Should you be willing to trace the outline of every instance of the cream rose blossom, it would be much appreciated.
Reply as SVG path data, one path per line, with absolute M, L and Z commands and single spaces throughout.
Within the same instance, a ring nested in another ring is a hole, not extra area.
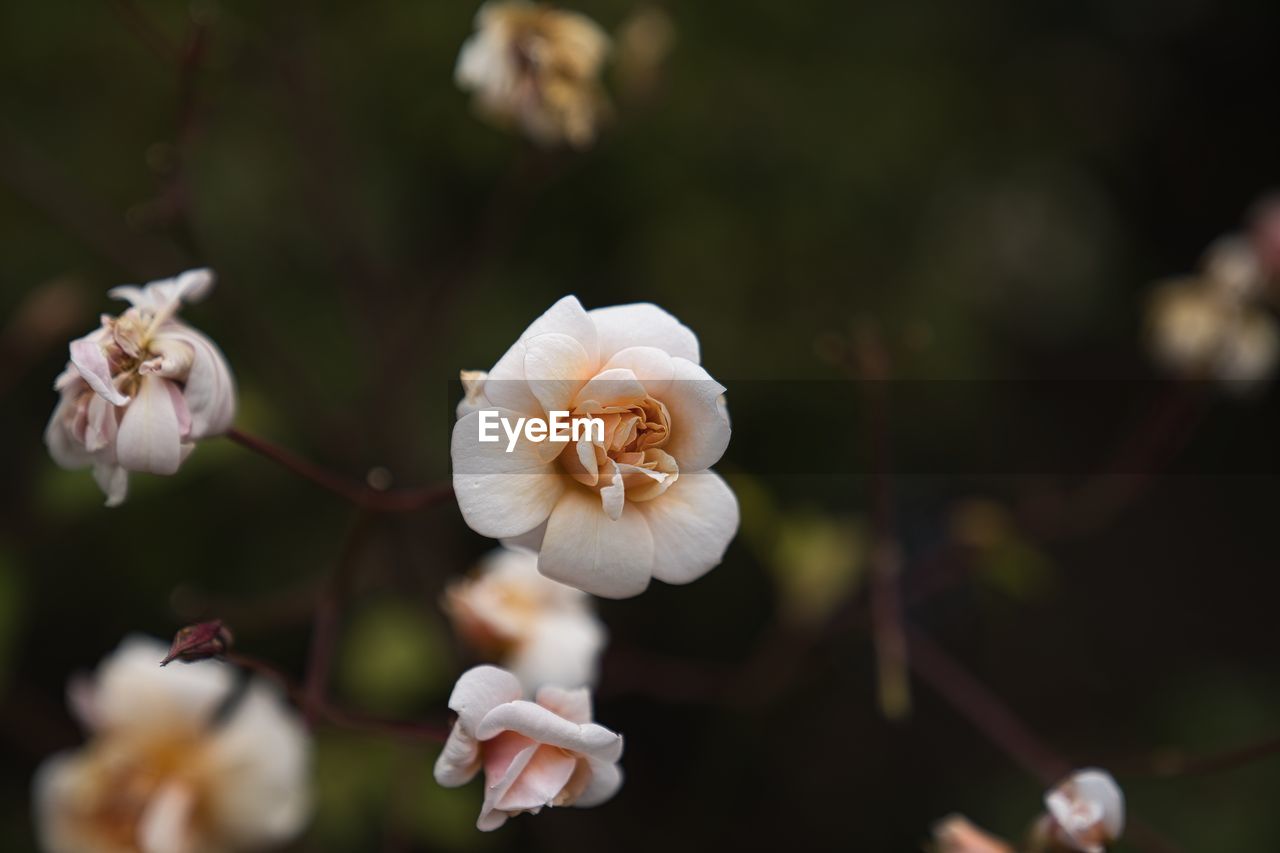
M 45 432 L 46 443 L 56 463 L 68 469 L 91 468 L 111 507 L 126 499 L 129 471 L 174 474 L 198 440 L 225 432 L 234 420 L 236 401 L 234 382 L 222 352 L 209 338 L 175 318 L 182 303 L 201 300 L 212 288 L 214 278 L 209 270 L 195 270 L 141 287 L 128 286 L 111 289 L 110 296 L 128 301 L 131 306 L 117 317 L 103 315 L 101 327 L 70 344 L 70 363 L 54 384 L 61 397 Z
M 39 770 L 34 783 L 35 808 L 41 847 L 51 853 L 231 853 L 283 843 L 300 833 L 309 815 L 309 740 L 302 722 L 286 707 L 274 688 L 256 679 L 236 697 L 236 674 L 228 665 L 212 661 L 160 668 L 167 646 L 151 639 L 128 638 L 89 679 L 71 684 L 71 705 L 91 737 L 85 747 L 49 758 Z
M 698 338 L 671 315 L 651 304 L 631 304 L 587 311 L 571 296 L 561 299 L 531 325 L 482 380 L 474 376 L 452 436 L 453 483 L 461 511 L 473 530 L 539 551 L 538 569 L 543 575 L 601 597 L 622 598 L 640 594 L 654 577 L 672 584 L 691 583 L 719 563 L 740 522 L 737 501 L 725 481 L 709 469 L 722 455 L 732 434 L 720 385 L 700 366 Z M 569 411 L 571 419 L 600 419 L 604 436 L 582 434 L 577 442 L 532 441 L 523 432 L 515 444 L 479 441 L 481 417 L 489 412 L 513 425 L 521 418 L 549 418 L 554 411 Z
M 483 770 L 486 790 L 477 825 L 483 832 L 499 828 L 510 818 L 525 812 L 536 814 L 544 807 L 563 806 L 589 807 L 604 803 L 618 791 L 623 780 L 618 764 L 623 748 L 623 737 L 594 722 L 589 690 L 542 687 L 533 702 L 522 699 L 522 685 L 512 673 L 492 666 L 479 666 L 463 674 L 450 697 L 449 707 L 459 715 L 435 767 L 435 779 L 445 787 L 463 786 Z
M 534 141 L 547 145 L 565 142 L 580 149 L 592 143 L 607 103 L 598 77 L 611 44 L 609 38 L 595 23 L 583 15 L 521 0 L 484 4 L 476 17 L 476 32 L 463 44 L 454 73 L 458 87 L 473 93 L 477 112 L 498 124 L 513 124 Z
M 449 584 L 445 594 L 445 608 L 459 636 L 476 652 L 502 664 L 516 675 L 528 691 L 547 684 L 571 687 L 592 685 L 596 680 L 599 656 L 607 638 L 606 629 L 594 613 L 590 597 L 576 589 L 541 576 L 537 570 L 537 555 L 524 550 L 501 548 L 489 553 L 472 576 Z
M 1009 844 L 977 827 L 962 815 L 952 815 L 942 821 L 934 827 L 934 839 L 937 853 L 1014 853 L 1014 848 Z

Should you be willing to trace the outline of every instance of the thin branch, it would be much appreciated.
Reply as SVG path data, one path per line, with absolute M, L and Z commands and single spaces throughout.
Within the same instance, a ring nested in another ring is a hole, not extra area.
M 1164 750 L 1139 761 L 1117 762 L 1110 765 L 1137 775 L 1145 775 L 1161 778 L 1173 778 L 1186 776 L 1207 775 L 1236 769 L 1253 763 L 1280 755 L 1280 735 L 1272 735 L 1253 742 L 1221 751 L 1191 756 L 1181 749 Z
M 371 531 L 372 517 L 366 512 L 360 512 L 347 538 L 339 564 L 316 602 L 302 701 L 304 713 L 309 723 L 314 723 L 325 704 L 333 660 L 337 646 L 343 602 L 350 598 L 361 556 Z
M 446 726 L 417 721 L 388 719 L 340 707 L 326 700 L 317 707 L 317 718 L 336 727 L 373 734 L 393 736 L 400 739 L 441 743 L 447 740 L 449 732 Z M 279 684 L 294 701 L 300 704 L 304 701 L 304 688 L 274 665 L 240 653 L 229 653 L 224 658 L 227 662 L 269 679 Z
M 892 483 L 890 477 L 892 452 L 890 436 L 888 382 L 890 377 L 889 358 L 875 330 L 869 327 L 862 330 L 856 342 L 857 370 L 870 421 L 871 489 L 873 540 L 870 556 L 871 568 L 870 584 L 872 633 L 876 656 L 878 680 L 878 697 L 882 713 L 889 719 L 899 719 L 909 714 L 911 705 L 910 682 L 907 676 L 908 652 L 904 628 L 899 577 L 902 570 L 902 556 L 895 530 Z
M 448 499 L 452 494 L 451 484 L 428 487 L 381 491 L 344 477 L 301 457 L 289 450 L 269 441 L 233 428 L 225 436 L 232 441 L 266 458 L 297 475 L 341 497 L 361 509 L 377 513 L 414 512 Z

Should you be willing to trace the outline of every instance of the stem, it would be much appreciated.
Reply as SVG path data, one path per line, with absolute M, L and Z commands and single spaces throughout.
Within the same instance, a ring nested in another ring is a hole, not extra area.
M 882 713 L 889 719 L 900 719 L 909 714 L 911 706 L 910 682 L 907 676 L 908 656 L 899 583 L 902 566 L 901 550 L 895 532 L 893 493 L 890 475 L 892 458 L 887 387 L 890 372 L 888 355 L 874 329 L 866 328 L 859 335 L 856 354 L 860 381 L 870 420 L 871 476 L 871 493 L 873 536 L 870 585 L 872 632 L 878 672 L 878 697 Z
M 919 629 L 911 627 L 906 629 L 911 645 L 910 667 L 955 709 L 963 715 L 993 743 L 1021 767 L 1047 786 L 1055 783 L 1071 771 L 1072 765 L 1044 743 L 989 689 L 969 673 L 944 650 Z
M 443 743 L 447 740 L 449 732 L 447 728 L 439 725 L 416 721 L 392 720 L 339 707 L 325 700 L 315 708 L 317 718 L 336 727 L 373 734 L 391 735 L 402 739 Z M 275 682 L 280 685 L 293 700 L 300 703 L 304 701 L 305 688 L 272 664 L 238 653 L 229 653 L 223 657 L 229 663 Z
M 1272 735 L 1251 743 L 1218 752 L 1200 755 L 1187 755 L 1181 750 L 1170 750 L 1162 752 L 1140 762 L 1134 762 L 1133 773 L 1163 778 L 1211 774 L 1235 769 L 1280 754 L 1280 735 Z
M 316 603 L 302 701 L 305 716 L 309 724 L 313 725 L 326 701 L 333 656 L 336 651 L 340 622 L 342 602 L 350 596 L 358 565 L 358 559 L 370 532 L 372 519 L 366 512 L 360 512 L 348 536 L 339 565 Z
M 427 487 L 381 491 L 346 478 L 301 457 L 289 450 L 266 440 L 233 428 L 225 434 L 228 439 L 272 461 L 295 474 L 341 497 L 363 510 L 376 513 L 413 512 L 443 501 L 452 495 L 452 486 L 448 484 Z

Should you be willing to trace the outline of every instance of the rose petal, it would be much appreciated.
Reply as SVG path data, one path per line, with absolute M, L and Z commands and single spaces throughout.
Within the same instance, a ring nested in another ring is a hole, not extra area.
M 449 699 L 448 707 L 459 715 L 459 723 L 467 733 L 475 736 L 481 721 L 491 710 L 501 704 L 519 699 L 524 693 L 518 680 L 509 672 L 494 666 L 482 665 L 470 669 L 459 678 Z
M 683 584 L 696 580 L 721 562 L 726 549 L 736 532 L 739 524 L 739 509 L 735 495 L 724 480 L 714 472 L 704 471 L 691 474 L 683 473 L 664 494 L 650 501 L 632 503 L 631 507 L 644 516 L 650 528 L 655 546 L 652 574 L 664 583 Z
M 536 696 L 536 703 L 547 708 L 565 719 L 580 724 L 592 722 L 593 714 L 591 691 L 583 687 L 568 689 L 554 685 L 547 685 L 538 689 Z
M 97 483 L 107 497 L 106 506 L 113 507 L 121 505 L 127 497 L 128 485 L 128 472 L 118 465 L 106 463 L 99 463 L 94 466 L 93 475 Z
M 452 433 L 451 450 L 454 489 L 460 509 L 468 525 L 482 535 L 498 538 L 522 535 L 545 522 L 565 489 L 564 478 L 541 455 L 551 443 L 536 444 L 521 438 L 510 453 L 506 452 L 507 441 L 504 433 L 497 442 L 483 443 L 478 441 L 480 412 L 473 412 L 456 422 Z M 498 416 L 507 418 L 513 425 L 519 415 L 509 410 L 496 409 Z
M 622 740 L 621 736 L 595 723 L 578 724 L 567 720 L 541 705 L 525 700 L 515 700 L 494 707 L 480 722 L 475 734 L 479 740 L 486 741 L 504 732 L 515 732 L 542 744 L 548 744 L 605 761 L 616 761 L 622 753 Z
M 74 340 L 70 345 L 71 360 L 86 383 L 97 393 L 116 406 L 123 406 L 129 402 L 129 397 L 120 393 L 114 384 L 110 368 L 100 344 L 86 338 Z
M 604 372 L 613 369 L 628 369 L 640 381 L 649 395 L 660 398 L 664 395 L 674 374 L 674 366 L 670 355 L 664 351 L 655 347 L 638 346 L 623 349 L 612 355 L 604 366 Z
M 478 742 L 464 731 L 461 725 L 455 723 L 434 767 L 434 777 L 437 783 L 445 787 L 458 787 L 467 783 L 474 777 L 481 767 L 480 748 Z
M 497 801 L 496 807 L 509 811 L 538 809 L 551 804 L 562 791 L 574 772 L 577 762 L 575 758 L 554 747 L 542 746 L 536 749 L 522 771 Z
M 89 400 L 84 435 L 84 449 L 91 453 L 96 453 L 106 448 L 114 447 L 118 430 L 118 409 L 102 397 L 96 394 Z
M 700 360 L 697 336 L 668 312 L 650 303 L 636 303 L 596 309 L 588 312 L 599 334 L 601 360 L 608 361 L 614 354 L 631 347 L 654 347 L 674 357 L 681 357 L 698 364 Z
M 572 402 L 573 408 L 582 407 L 592 410 L 596 410 L 598 406 L 627 405 L 643 399 L 647 393 L 647 387 L 640 382 L 631 370 L 623 368 L 612 368 L 596 374 L 579 389 Z M 588 406 L 594 402 L 597 407 Z
M 652 570 L 654 551 L 654 540 L 641 513 L 625 511 L 615 522 L 608 519 L 600 504 L 600 498 L 586 489 L 576 486 L 566 490 L 551 512 L 539 559 L 539 570 L 543 575 L 596 595 L 609 598 L 625 598 L 639 594 L 648 586 Z
M 181 428 L 169 389 L 170 381 L 154 376 L 142 376 L 138 396 L 126 409 L 118 430 L 117 445 L 117 458 L 121 466 L 129 470 L 169 475 L 177 471 L 181 462 Z
M 139 819 L 138 828 L 138 840 L 141 853 L 188 853 L 193 850 L 192 822 L 196 805 L 196 796 L 188 786 L 180 783 L 172 783 L 162 787 L 150 800 Z
M 236 386 L 228 364 L 220 349 L 205 335 L 182 324 L 170 323 L 156 339 L 181 343 L 191 348 L 193 356 L 182 390 L 191 418 L 190 437 L 199 439 L 225 433 L 232 425 L 236 412 Z
M 600 805 L 612 798 L 622 786 L 623 774 L 620 767 L 614 762 L 604 761 L 588 757 L 587 763 L 591 773 L 590 779 L 571 805 L 584 808 Z
M 682 474 L 703 470 L 715 464 L 722 456 L 729 442 L 732 430 L 720 404 L 725 389 L 698 365 L 681 358 L 674 358 L 673 365 L 675 370 L 674 377 L 663 400 L 671 416 L 671 438 L 663 449 L 676 459 Z
M 569 411 L 576 392 L 584 385 L 594 369 L 594 365 L 580 343 L 571 336 L 560 333 L 547 333 L 525 340 L 525 359 L 524 370 L 529 389 L 537 399 L 543 411 Z

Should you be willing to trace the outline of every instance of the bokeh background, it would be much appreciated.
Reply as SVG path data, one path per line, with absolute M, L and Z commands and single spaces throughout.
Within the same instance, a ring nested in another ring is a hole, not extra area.
M 185 315 L 228 353 L 242 390 L 240 425 L 358 479 L 381 466 L 402 486 L 448 478 L 447 437 L 458 368 L 487 368 L 535 315 L 566 292 L 593 306 L 651 299 L 698 331 L 707 369 L 727 384 L 738 434 L 721 465 L 743 500 L 743 527 L 723 564 L 698 584 L 601 606 L 612 633 L 597 718 L 628 736 L 626 787 L 607 807 L 522 817 L 492 836 L 473 830 L 480 790 L 442 791 L 429 778 L 435 749 L 322 728 L 317 749 L 318 818 L 296 851 L 821 848 L 878 851 L 920 850 L 934 821 L 953 810 L 1013 837 L 1034 817 L 1043 787 L 921 680 L 905 719 L 881 715 L 866 616 L 872 482 L 854 461 L 869 437 L 847 363 L 850 341 L 875 335 L 899 380 L 927 380 L 950 400 L 1069 403 L 1031 439 L 1084 463 L 1043 472 L 968 464 L 902 471 L 892 484 L 908 618 L 1070 761 L 1113 768 L 1144 828 L 1121 849 L 1280 850 L 1280 758 L 1202 774 L 1161 775 L 1152 755 L 1210 753 L 1272 736 L 1280 713 L 1275 616 L 1275 395 L 1234 402 L 1202 390 L 1172 418 L 1141 338 L 1144 299 L 1152 280 L 1190 270 L 1209 241 L 1238 227 L 1251 201 L 1280 182 L 1274 86 L 1280 75 L 1280 6 L 1263 0 L 672 3 L 677 42 L 654 88 L 631 96 L 617 79 L 618 119 L 592 152 L 542 152 L 475 119 L 450 76 L 476 4 L 454 1 L 0 3 L 0 430 L 0 832 L 8 850 L 33 849 L 28 782 L 41 757 L 80 740 L 62 699 L 67 675 L 92 666 L 130 631 L 166 636 L 194 618 L 225 617 L 244 650 L 301 673 L 315 598 L 353 522 L 350 507 L 225 440 L 205 442 L 175 478 L 134 477 L 129 502 L 109 511 L 87 473 L 58 471 L 40 443 L 68 340 L 93 328 L 109 287 L 210 264 L 220 275 L 214 296 Z M 448 506 L 377 521 L 344 610 L 334 689 L 343 703 L 381 713 L 436 720 L 465 662 L 436 604 L 442 587 L 490 547 Z M 891 417 L 898 458 L 968 458 L 975 427 Z M 639 8 L 622 0 L 583 0 L 574 6 L 614 30 Z M 1073 500 L 1121 452 L 1130 478 L 1102 482 L 1102 509 Z M 792 466 L 798 441 L 841 462 Z M 1103 408 L 1087 384 L 1125 378 Z

